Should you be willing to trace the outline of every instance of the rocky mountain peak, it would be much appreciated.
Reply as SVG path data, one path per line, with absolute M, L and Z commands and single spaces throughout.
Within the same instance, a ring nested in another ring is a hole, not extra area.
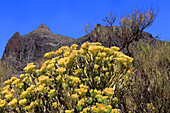
M 35 30 L 35 32 L 42 33 L 52 34 L 52 33 L 48 27 L 43 23 Z
M 4 53 L 3 52 L 2 60 L 7 59 L 5 58 L 11 57 L 15 58 L 19 57 L 19 51 L 16 50 L 20 50 L 21 46 L 21 37 L 19 32 L 16 32 L 8 41 L 7 45 L 6 45 Z
M 19 32 L 17 32 L 9 39 L 2 57 L 2 61 L 7 62 L 14 67 L 15 67 L 16 70 L 21 71 L 28 63 L 36 61 L 41 58 L 46 53 L 50 51 L 55 51 L 59 48 L 65 43 L 71 42 L 75 39 L 69 38 L 71 37 L 64 36 L 57 34 L 53 34 L 47 26 L 43 23 L 38 28 L 31 32 L 23 36 L 20 36 Z
M 12 36 L 15 37 L 20 37 L 20 33 L 18 32 L 17 32 Z
M 38 28 L 39 29 L 45 29 L 50 30 L 43 22 Z

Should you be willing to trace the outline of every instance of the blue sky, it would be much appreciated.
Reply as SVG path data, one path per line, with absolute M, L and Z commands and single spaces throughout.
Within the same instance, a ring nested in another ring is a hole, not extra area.
M 84 30 L 86 24 L 92 24 L 99 23 L 104 24 L 103 19 L 110 13 L 117 15 L 117 20 L 115 23 L 117 26 L 119 21 L 118 21 L 121 16 L 125 15 L 126 11 L 130 13 L 133 9 L 135 7 L 142 9 L 142 10 L 150 8 L 151 6 L 158 11 L 157 17 L 151 27 L 145 30 L 150 33 L 154 36 L 160 34 L 160 40 L 166 40 L 170 41 L 170 32 L 169 34 L 170 18 L 169 12 L 170 10 L 170 0 L 0 0 L 0 57 L 1 59 L 5 46 L 10 38 L 12 37 L 15 32 L 19 32 L 22 36 L 34 30 L 43 23 L 44 23 L 50 28 L 53 33 L 58 34 L 64 35 L 75 39 L 86 34 Z

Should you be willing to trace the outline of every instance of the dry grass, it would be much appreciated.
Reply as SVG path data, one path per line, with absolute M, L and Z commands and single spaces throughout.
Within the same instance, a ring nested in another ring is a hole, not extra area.
M 169 42 L 156 42 L 156 46 L 154 43 L 154 45 L 144 42 L 139 42 L 135 48 L 133 53 L 134 55 L 134 64 L 136 71 L 135 82 L 134 87 L 130 90 L 130 94 L 132 98 L 133 104 L 135 107 L 135 111 L 138 112 L 167 112 L 165 113 L 170 112 L 170 85 L 170 46 Z M 147 104 L 152 102 L 155 109 L 150 111 L 151 110 L 147 109 Z
M 17 72 L 12 66 L 0 60 L 0 87 L 4 81 L 8 79 L 9 79 L 10 76 L 15 73 L 16 75 Z

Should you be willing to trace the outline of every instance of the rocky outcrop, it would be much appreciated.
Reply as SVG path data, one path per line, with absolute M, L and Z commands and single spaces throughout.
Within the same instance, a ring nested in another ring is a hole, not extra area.
M 103 45 L 107 47 L 108 45 L 108 40 L 106 37 L 108 36 L 104 36 L 98 35 L 96 39 L 93 34 L 94 33 L 96 32 L 96 29 L 86 35 L 75 40 L 66 36 L 64 36 L 57 34 L 52 33 L 48 27 L 44 24 L 43 24 L 40 26 L 35 30 L 31 32 L 24 36 L 19 36 L 21 35 L 17 32 L 10 38 L 5 48 L 5 50 L 2 57 L 2 61 L 8 62 L 10 64 L 15 67 L 18 71 L 22 71 L 22 70 L 28 63 L 37 61 L 40 58 L 47 52 L 51 51 L 55 51 L 62 46 L 68 45 L 69 46 L 73 44 L 78 44 L 79 46 L 79 48 L 81 44 L 87 41 L 92 42 L 99 42 Z M 112 38 L 112 46 L 115 46 L 113 45 L 120 47 L 122 40 L 121 38 L 115 35 L 113 35 Z M 153 38 L 151 34 L 144 32 L 143 31 L 142 35 L 137 38 L 136 41 L 141 40 L 145 40 Z M 105 26 L 98 26 L 101 30 L 105 30 L 109 31 L 109 28 Z
M 5 51 L 4 52 L 1 60 L 4 61 L 8 62 L 10 64 L 15 67 L 18 67 L 18 63 L 20 58 L 20 54 L 21 50 L 20 52 L 21 48 L 21 37 L 19 33 L 20 32 L 16 32 L 11 38 L 8 42 L 5 48 Z
M 5 50 L 2 57 L 2 61 L 8 62 L 8 63 L 12 65 L 19 71 L 21 71 L 28 63 L 33 62 L 42 57 L 46 52 L 58 50 L 56 49 L 60 47 L 64 44 L 73 41 L 74 39 L 64 36 L 57 34 L 53 34 L 48 27 L 44 24 L 43 24 L 40 26 L 35 30 L 31 32 L 24 36 L 19 36 L 21 35 L 17 32 L 10 38 L 5 48 Z

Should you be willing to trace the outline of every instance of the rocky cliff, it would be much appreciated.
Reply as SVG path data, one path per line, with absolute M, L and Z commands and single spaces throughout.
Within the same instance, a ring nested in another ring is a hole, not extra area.
M 2 61 L 8 62 L 10 64 L 16 69 L 19 71 L 23 71 L 22 70 L 28 63 L 33 62 L 37 60 L 42 57 L 45 53 L 51 51 L 55 51 L 62 46 L 76 44 L 80 45 L 79 46 L 83 43 L 87 41 L 91 42 L 95 42 L 97 41 L 101 43 L 105 46 L 108 46 L 108 39 L 103 36 L 100 35 L 95 38 L 94 37 L 93 33 L 97 32 L 94 30 L 86 35 L 75 40 L 71 38 L 57 34 L 52 33 L 48 27 L 44 24 L 43 24 L 40 26 L 35 30 L 31 32 L 24 36 L 19 36 L 21 35 L 17 32 L 10 38 L 5 48 L 5 50 L 2 57 Z M 111 44 L 114 45 L 115 45 L 119 47 L 122 41 L 122 40 L 120 37 L 116 36 L 112 36 L 112 42 L 116 42 Z M 153 38 L 151 34 L 144 32 L 142 34 L 137 40 L 144 39 L 142 40 L 146 40 L 150 38 Z M 105 26 L 97 26 L 102 30 L 108 30 L 110 29 Z M 119 40 L 119 44 L 118 42 Z
M 2 61 L 3 61 L 7 62 L 15 67 L 18 71 L 22 70 L 25 66 L 27 64 L 35 61 L 39 58 L 41 57 L 47 52 L 55 50 L 60 47 L 65 43 L 67 43 L 73 41 L 74 39 L 64 36 L 57 34 L 53 34 L 48 27 L 44 24 L 43 24 L 40 26 L 35 30 L 31 32 L 24 36 L 19 36 L 21 35 L 17 32 L 10 38 L 5 48 L 5 50 L 2 57 Z

